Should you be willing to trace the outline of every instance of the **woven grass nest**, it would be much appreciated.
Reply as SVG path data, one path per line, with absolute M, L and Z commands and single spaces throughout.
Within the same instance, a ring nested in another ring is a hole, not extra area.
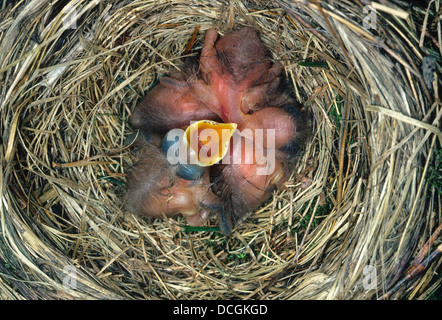
M 439 1 L 420 7 L 399 1 L 359 4 L 346 1 L 198 1 L 182 0 L 156 1 L 98 0 L 92 1 L 2 0 L 0 6 L 0 90 L 1 121 L 0 230 L 0 298 L 5 299 L 373 299 L 384 298 L 411 299 L 426 298 L 440 286 L 441 219 L 441 133 L 439 126 L 442 111 L 439 93 L 441 23 Z M 222 35 L 245 26 L 255 29 L 275 60 L 281 61 L 296 96 L 315 117 L 312 137 L 285 190 L 277 193 L 228 237 L 217 231 L 217 216 L 211 217 L 208 225 L 198 229 L 188 228 L 183 217 L 166 220 L 140 218 L 124 210 L 123 198 L 126 174 L 135 161 L 124 141 L 134 131 L 127 120 L 137 104 L 159 77 L 179 65 L 181 58 L 199 51 L 207 29 L 215 27 Z

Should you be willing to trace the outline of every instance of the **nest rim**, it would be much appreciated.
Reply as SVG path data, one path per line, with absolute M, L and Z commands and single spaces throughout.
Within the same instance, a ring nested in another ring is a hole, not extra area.
M 326 3 L 321 9 L 311 2 L 291 4 L 283 0 L 270 7 L 247 8 L 241 1 L 232 1 L 229 8 L 218 2 L 190 7 L 182 0 L 155 6 L 154 1 L 132 3 L 121 1 L 119 7 L 105 6 L 106 1 L 75 7 L 85 18 L 67 35 L 60 18 L 70 15 L 62 10 L 52 17 L 47 2 L 41 1 L 39 20 L 32 25 L 40 39 L 34 43 L 30 35 L 16 32 L 15 24 L 36 2 L 27 1 L 15 17 L 11 15 L 0 38 L 0 75 L 12 85 L 2 91 L 2 131 L 6 133 L 1 152 L 2 164 L 1 255 L 10 265 L 0 267 L 15 278 L 38 279 L 43 285 L 20 285 L 15 281 L 0 285 L 2 297 L 10 298 L 183 299 L 301 299 L 345 298 L 364 299 L 378 297 L 384 288 L 366 290 L 359 285 L 366 265 L 374 266 L 390 288 L 397 280 L 396 275 L 416 253 L 417 244 L 430 236 L 441 216 L 424 214 L 426 192 L 424 186 L 433 148 L 441 138 L 437 123 L 441 113 L 439 104 L 432 102 L 431 89 L 424 85 L 416 64 L 423 59 L 424 52 L 409 47 L 399 31 L 384 45 L 368 30 L 360 28 L 362 7 L 340 3 L 339 9 L 354 13 L 359 19 L 345 18 Z M 176 67 L 197 25 L 199 29 L 194 49 L 198 50 L 206 31 L 214 25 L 222 34 L 242 26 L 255 27 L 274 58 L 284 64 L 286 76 L 293 83 L 295 96 L 314 114 L 314 135 L 284 191 L 277 193 L 226 239 L 211 228 L 216 226 L 216 218 L 211 218 L 208 229 L 186 229 L 184 219 L 152 220 L 123 213 L 121 197 L 126 170 L 133 163 L 123 138 L 133 132 L 127 120 L 136 103 L 160 75 Z M 34 49 L 21 51 L 17 45 L 8 53 L 5 49 L 14 30 L 17 43 Z M 66 285 L 66 267 L 76 273 L 76 289 Z M 383 63 L 393 74 L 379 75 L 376 63 Z M 327 67 L 298 65 L 310 59 L 314 62 L 326 62 Z M 403 86 L 395 93 L 381 90 L 395 85 L 394 80 Z M 313 22 L 329 34 L 305 28 Z M 413 56 L 416 61 L 394 55 L 404 46 L 403 56 Z M 380 54 L 375 46 L 382 46 L 386 53 Z M 394 22 L 403 21 L 392 12 Z M 394 5 L 396 12 L 407 12 Z M 384 28 L 394 28 L 386 22 Z

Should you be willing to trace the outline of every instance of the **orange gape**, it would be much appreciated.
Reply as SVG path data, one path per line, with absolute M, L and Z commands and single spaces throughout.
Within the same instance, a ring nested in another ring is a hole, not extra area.
M 189 153 L 193 153 L 200 166 L 209 166 L 218 163 L 223 158 L 227 151 L 231 136 L 238 126 L 233 123 L 218 123 L 213 121 L 203 120 L 192 124 L 185 130 L 185 139 L 184 143 L 191 149 Z
M 179 214 L 185 215 L 187 220 L 190 225 L 195 226 L 201 225 L 208 217 L 210 212 L 220 207 L 220 199 L 210 191 L 209 171 L 205 170 L 199 179 L 193 180 L 184 179 L 177 176 L 177 167 L 170 165 L 166 157 L 159 148 L 142 140 L 140 143 L 142 146 L 139 152 L 139 161 L 132 170 L 128 186 L 126 205 L 127 209 L 131 212 L 156 218 L 162 218 L 165 216 L 173 217 Z
M 136 165 L 130 177 L 126 203 L 132 212 L 157 217 L 184 214 L 191 225 L 202 224 L 212 211 L 218 214 L 221 230 L 227 235 L 245 217 L 269 198 L 275 188 L 279 188 L 286 179 L 291 170 L 290 164 L 296 153 L 301 149 L 309 131 L 309 120 L 292 99 L 280 90 L 280 77 L 283 67 L 279 62 L 272 63 L 268 57 L 267 52 L 254 30 L 246 27 L 220 38 L 216 30 L 208 29 L 198 64 L 184 64 L 182 71 L 174 70 L 169 77 L 162 77 L 158 85 L 153 88 L 133 112 L 131 120 L 133 126 L 151 136 L 162 137 L 170 130 L 178 128 L 187 129 L 186 138 L 176 143 L 188 143 L 194 137 L 198 143 L 193 149 L 198 155 L 204 150 L 205 157 L 199 157 L 197 165 L 172 165 L 157 146 L 153 146 L 143 139 L 139 144 L 141 150 L 148 148 L 151 155 L 140 152 L 140 163 Z M 222 126 L 212 126 L 211 120 L 235 126 L 237 130 L 226 146 L 222 140 Z M 201 136 L 207 128 L 218 134 L 218 138 Z M 203 120 L 197 130 L 192 129 L 191 121 Z M 156 149 L 160 155 L 151 156 Z

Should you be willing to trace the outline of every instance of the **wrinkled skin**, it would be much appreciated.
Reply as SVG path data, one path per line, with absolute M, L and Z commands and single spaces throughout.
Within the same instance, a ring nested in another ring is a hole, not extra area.
M 151 133 L 165 133 L 171 129 L 184 127 L 189 125 L 190 121 L 194 121 L 203 119 L 210 120 L 219 120 L 218 116 L 198 99 L 200 95 L 196 87 L 183 81 L 168 77 L 162 77 L 159 82 L 147 95 L 134 111 L 131 117 L 131 122 L 133 126 Z
M 156 218 L 162 218 L 166 216 L 172 217 L 182 214 L 186 217 L 187 222 L 192 226 L 197 226 L 202 224 L 208 217 L 211 210 L 219 207 L 219 198 L 212 193 L 210 186 L 209 173 L 207 169 L 201 179 L 194 181 L 185 180 L 178 177 L 175 173 L 176 168 L 169 164 L 164 154 L 157 147 L 142 140 L 139 155 L 140 160 L 133 169 L 129 181 L 126 202 L 127 208 L 132 212 Z
M 151 177 L 146 177 L 145 184 L 155 183 L 156 188 L 150 188 L 148 193 L 144 191 L 142 196 L 130 199 L 136 202 L 137 212 L 156 217 L 160 211 L 169 216 L 174 216 L 177 212 L 186 213 L 188 222 L 194 224 L 203 223 L 209 214 L 210 208 L 218 212 L 221 228 L 227 235 L 248 214 L 268 199 L 275 188 L 279 188 L 286 179 L 290 170 L 287 161 L 301 146 L 308 130 L 308 125 L 302 114 L 292 107 L 293 101 L 286 95 L 278 90 L 280 82 L 280 75 L 283 69 L 279 62 L 272 63 L 268 58 L 266 50 L 253 29 L 244 28 L 220 38 L 216 30 L 212 29 L 208 30 L 200 58 L 199 71 L 194 74 L 176 71 L 169 77 L 162 77 L 159 83 L 146 97 L 133 113 L 131 121 L 135 128 L 154 133 L 164 133 L 171 129 L 188 126 L 189 122 L 204 119 L 238 124 L 238 133 L 242 133 L 242 145 L 233 145 L 230 149 L 231 159 L 250 159 L 250 164 L 220 164 L 209 168 L 212 186 L 208 180 L 209 173 L 191 186 L 177 179 L 167 195 L 177 199 L 169 201 L 168 206 L 154 204 L 153 197 L 157 197 L 170 180 L 171 172 L 165 172 L 153 182 Z M 257 175 L 257 169 L 262 168 L 261 161 L 250 150 L 256 150 L 275 153 L 274 170 L 264 175 Z M 267 134 L 269 129 L 274 130 L 275 145 L 267 145 Z M 255 129 L 264 129 L 264 139 L 260 142 L 255 140 Z M 245 145 L 252 147 L 246 150 Z

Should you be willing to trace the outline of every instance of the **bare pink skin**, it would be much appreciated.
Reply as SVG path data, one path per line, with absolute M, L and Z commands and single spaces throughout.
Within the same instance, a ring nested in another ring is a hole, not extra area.
M 293 137 L 296 131 L 295 124 L 290 115 L 279 107 L 288 101 L 283 95 L 272 95 L 279 85 L 279 77 L 282 71 L 282 65 L 277 62 L 272 65 L 269 60 L 265 59 L 266 53 L 263 46 L 252 29 L 244 28 L 218 40 L 218 34 L 214 29 L 208 30 L 201 56 L 201 71 L 203 80 L 193 84 L 200 87 L 198 92 L 203 93 L 198 97 L 225 122 L 237 123 L 240 132 L 246 129 L 251 129 L 253 135 L 243 134 L 243 144 L 253 144 L 254 148 L 267 148 L 267 129 L 275 129 L 275 150 L 287 144 Z M 282 161 L 275 159 L 275 169 L 267 175 L 257 175 L 257 169 L 262 167 L 252 153 L 247 155 L 245 149 L 234 146 L 232 150 L 232 158 L 242 157 L 243 163 L 238 165 L 230 164 L 222 174 L 225 183 L 235 184 L 235 192 L 241 194 L 246 204 L 252 210 L 269 198 L 274 187 L 280 187 L 285 177 Z M 263 129 L 264 137 L 262 145 L 258 145 L 253 134 L 255 129 Z M 229 65 L 222 61 L 220 57 L 228 57 Z M 245 158 L 253 160 L 251 164 L 245 164 Z
M 236 193 L 240 193 L 246 205 L 251 208 L 255 208 L 260 205 L 271 195 L 274 187 L 279 188 L 284 180 L 285 174 L 282 162 L 276 158 L 274 160 L 274 165 L 271 169 L 267 169 L 267 164 L 261 155 L 263 147 L 246 138 L 242 137 L 241 144 L 232 144 L 230 149 L 231 163 L 225 167 L 221 175 L 225 181 L 234 185 L 233 189 Z M 235 163 L 241 162 L 240 165 Z M 259 149 L 257 153 L 255 149 Z
M 128 190 L 126 196 L 126 206 L 132 212 L 141 215 L 151 216 L 155 218 L 174 217 L 180 214 L 184 215 L 189 225 L 196 226 L 203 224 L 208 217 L 210 212 L 208 208 L 215 205 L 219 205 L 219 198 L 214 195 L 210 187 L 209 172 L 207 169 L 201 179 L 194 181 L 185 180 L 175 175 L 173 167 L 167 163 L 167 159 L 158 148 L 144 140 L 137 141 L 140 145 L 139 156 L 140 160 L 133 169 L 130 176 L 128 184 Z
M 252 29 L 244 28 L 218 40 L 218 32 L 212 28 L 207 32 L 200 60 L 201 79 L 182 79 L 185 75 L 178 73 L 169 77 L 162 77 L 159 84 L 155 86 L 133 113 L 131 121 L 136 128 L 151 127 L 159 126 L 166 131 L 189 124 L 191 120 L 215 120 L 219 117 L 224 122 L 238 123 L 238 129 L 275 129 L 277 139 L 276 148 L 285 145 L 294 134 L 295 127 L 290 115 L 278 108 L 287 102 L 287 98 L 283 95 L 273 95 L 279 84 L 279 77 L 283 69 L 279 62 L 272 64 L 266 57 L 266 50 Z M 227 58 L 229 63 L 220 60 L 220 56 Z
M 170 180 L 166 173 L 155 180 L 156 187 L 139 197 L 132 198 L 139 213 L 155 217 L 174 216 L 181 212 L 186 215 L 189 224 L 200 225 L 206 220 L 209 214 L 204 204 L 220 204 L 220 198 L 227 193 L 232 195 L 235 203 L 240 203 L 244 207 L 236 209 L 234 204 L 230 214 L 244 215 L 248 211 L 253 210 L 269 198 L 274 188 L 279 188 L 287 177 L 287 170 L 283 161 L 277 156 L 274 170 L 265 175 L 257 175 L 261 159 L 256 159 L 254 154 L 245 152 L 244 145 L 252 146 L 252 149 L 268 149 L 266 133 L 269 128 L 275 131 L 275 149 L 285 146 L 297 134 L 294 119 L 282 107 L 292 100 L 277 91 L 280 81 L 279 77 L 283 69 L 279 62 L 272 63 L 267 56 L 266 50 L 253 29 L 244 28 L 220 38 L 215 28 L 208 30 L 201 54 L 198 77 L 176 72 L 169 77 L 163 77 L 134 111 L 131 121 L 135 128 L 157 133 L 163 133 L 171 129 L 190 125 L 191 120 L 195 121 L 205 119 L 237 124 L 240 133 L 245 129 L 252 129 L 251 135 L 244 131 L 242 137 L 243 147 L 233 146 L 230 150 L 230 157 L 252 160 L 250 164 L 219 165 L 208 169 L 218 173 L 217 185 L 210 187 L 207 173 L 200 181 L 191 182 L 178 178 L 174 180 L 173 186 L 169 186 Z M 264 139 L 262 143 L 256 143 L 254 129 L 264 129 Z M 280 150 L 274 150 L 277 155 L 283 154 Z M 228 222 L 230 229 L 234 223 Z M 234 222 L 239 219 L 228 218 Z M 210 190 L 215 189 L 215 194 Z
M 239 128 L 262 129 L 275 129 L 280 132 L 288 130 L 291 138 L 294 132 L 294 125 L 290 116 L 281 109 L 275 108 L 287 102 L 282 94 L 269 100 L 269 95 L 275 91 L 279 84 L 279 77 L 282 71 L 282 66 L 278 61 L 272 65 L 265 57 L 266 51 L 253 30 L 249 28 L 244 28 L 236 32 L 228 35 L 217 41 L 218 34 L 214 29 L 208 30 L 201 56 L 201 70 L 203 79 L 207 82 L 205 89 L 201 89 L 207 96 L 199 97 L 225 122 L 233 122 L 238 124 Z M 225 62 L 221 61 L 219 56 L 228 56 L 230 64 L 226 67 Z M 290 139 L 283 139 L 280 143 L 284 144 Z M 235 61 L 239 64 L 232 66 Z M 203 87 L 205 86 L 199 82 L 197 83 Z M 236 59 L 229 58 L 240 56 Z
M 172 129 L 190 125 L 190 121 L 203 119 L 212 120 L 217 120 L 218 116 L 200 101 L 199 96 L 200 95 L 195 86 L 189 84 L 185 81 L 179 80 L 169 77 L 163 77 L 158 84 L 154 87 L 137 107 L 134 111 L 131 117 L 131 122 L 134 127 L 148 131 L 161 132 L 166 132 Z
M 174 217 L 180 214 L 184 215 L 189 225 L 194 226 L 202 225 L 208 219 L 210 211 L 200 205 L 206 203 L 209 205 L 219 200 L 209 189 L 209 180 L 208 173 L 201 179 L 197 181 L 190 181 L 182 179 L 178 177 L 171 186 L 167 178 L 158 183 L 164 186 L 158 192 L 152 193 L 142 199 L 141 214 L 157 218 L 163 218 L 163 214 L 168 217 Z

